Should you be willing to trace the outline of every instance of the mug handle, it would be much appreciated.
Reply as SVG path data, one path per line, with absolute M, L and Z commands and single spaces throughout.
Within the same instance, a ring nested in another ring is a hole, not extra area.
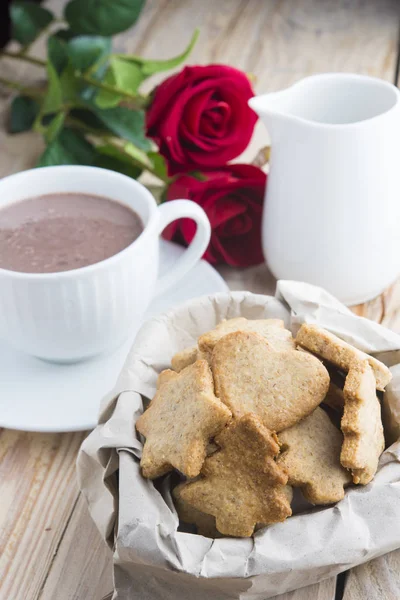
M 197 225 L 197 229 L 194 238 L 189 246 L 171 269 L 157 281 L 155 295 L 158 295 L 164 292 L 172 285 L 182 278 L 195 264 L 203 255 L 209 243 L 211 235 L 211 228 L 210 223 L 206 214 L 202 208 L 194 202 L 187 200 L 175 200 L 159 205 L 158 210 L 159 217 L 158 230 L 160 235 L 167 225 L 176 220 L 182 218 L 189 218 L 194 220 Z

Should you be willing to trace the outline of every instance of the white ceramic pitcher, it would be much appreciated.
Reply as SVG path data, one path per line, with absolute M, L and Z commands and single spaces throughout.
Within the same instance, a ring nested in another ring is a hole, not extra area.
M 324 287 L 346 304 L 356 304 L 366 301 L 379 294 L 400 275 L 400 94 L 396 87 L 379 79 L 358 75 L 333 73 L 308 77 L 285 90 L 252 98 L 249 103 L 262 119 L 271 137 L 271 156 L 262 229 L 264 255 L 273 274 L 280 279 L 301 280 Z

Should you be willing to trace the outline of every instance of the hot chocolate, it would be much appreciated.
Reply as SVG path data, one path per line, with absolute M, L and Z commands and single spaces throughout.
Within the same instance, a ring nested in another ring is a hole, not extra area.
M 0 210 L 0 268 L 28 273 L 48 273 L 66 271 L 87 266 L 99 262 L 116 254 L 131 244 L 143 232 L 143 224 L 138 214 L 128 207 L 105 197 L 76 193 L 55 193 L 23 200 L 6 206 Z

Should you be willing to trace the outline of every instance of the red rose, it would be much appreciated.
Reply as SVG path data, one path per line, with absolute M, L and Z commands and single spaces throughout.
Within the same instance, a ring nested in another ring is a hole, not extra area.
M 246 267 L 263 262 L 261 239 L 261 220 L 266 179 L 265 173 L 257 167 L 245 164 L 233 164 L 221 168 L 215 171 L 202 173 L 203 181 L 189 175 L 181 175 L 170 186 L 167 191 L 167 200 L 187 198 L 195 202 L 204 209 L 210 221 L 212 229 L 211 242 L 203 257 L 211 263 L 224 263 L 237 267 Z M 164 237 L 189 244 L 194 236 L 196 229 L 194 222 L 188 219 L 182 219 L 171 224 L 164 232 Z
M 247 103 L 254 93 L 246 75 L 237 69 L 223 65 L 185 67 L 180 73 L 167 78 L 155 91 L 154 98 L 146 116 L 147 135 L 155 140 L 167 162 L 170 175 L 195 169 L 212 168 L 224 165 L 245 150 L 252 136 L 257 117 Z

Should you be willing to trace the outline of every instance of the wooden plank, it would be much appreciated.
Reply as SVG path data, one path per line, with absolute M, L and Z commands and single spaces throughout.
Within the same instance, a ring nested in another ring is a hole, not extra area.
M 351 570 L 347 579 L 343 596 L 343 600 L 398 600 L 400 597 L 400 549 Z
M 48 571 L 61 538 L 78 496 L 78 492 L 75 479 L 75 463 L 77 451 L 84 437 L 83 433 L 67 434 L 39 434 L 19 432 L 12 430 L 2 430 L 0 434 L 0 480 L 1 484 L 0 521 L 0 598 L 9 599 L 36 598 Z
M 60 591 L 67 590 L 63 598 L 86 599 L 91 598 L 99 600 L 113 589 L 112 580 L 112 554 L 101 538 L 100 534 L 89 516 L 85 501 L 80 495 L 74 512 L 50 569 L 49 574 L 38 597 L 41 600 L 51 600 L 61 598 Z
M 287 593 L 275 597 L 271 600 L 335 600 L 336 586 L 336 578 L 331 578 L 321 582 L 321 583 L 309 586 Z

